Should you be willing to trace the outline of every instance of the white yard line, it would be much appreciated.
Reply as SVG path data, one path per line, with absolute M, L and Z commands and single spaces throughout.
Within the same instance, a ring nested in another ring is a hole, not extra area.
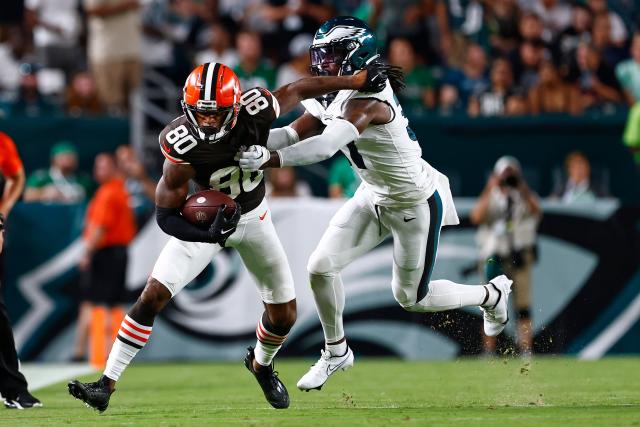
M 82 364 L 80 363 L 72 364 L 26 363 L 21 365 L 21 371 L 25 376 L 28 382 L 30 391 L 37 390 L 59 382 L 96 372 L 96 370 L 88 364 Z

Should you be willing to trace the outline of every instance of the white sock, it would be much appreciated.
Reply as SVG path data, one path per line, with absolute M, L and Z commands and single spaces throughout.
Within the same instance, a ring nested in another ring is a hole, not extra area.
M 482 287 L 486 289 L 485 294 L 486 301 L 481 306 L 486 308 L 487 307 L 492 307 L 496 305 L 498 301 L 499 293 L 499 291 L 491 284 L 487 284 Z
M 342 341 L 342 342 L 334 344 L 325 344 L 325 349 L 330 352 L 332 356 L 342 356 L 347 352 L 347 348 L 348 348 L 346 340 Z
M 275 356 L 281 347 L 287 336 L 281 336 L 269 331 L 262 321 L 260 318 L 256 330 L 257 341 L 254 351 L 255 358 L 258 363 L 263 366 L 269 366 L 272 362 Z
M 310 281 L 318 314 L 323 328 L 325 338 L 325 342 L 336 342 L 344 338 L 343 315 L 345 303 L 345 294 L 343 284 L 339 274 L 334 276 L 324 275 L 310 274 Z
M 433 312 L 449 310 L 467 306 L 480 306 L 485 300 L 487 293 L 484 286 L 468 285 L 458 284 L 448 280 L 433 280 L 428 285 L 429 289 L 426 296 L 414 306 L 410 307 L 410 311 L 425 312 Z M 490 290 L 490 297 L 492 293 Z
M 104 375 L 113 380 L 118 381 L 122 373 L 131 362 L 140 349 L 141 350 L 148 341 L 152 330 L 151 326 L 141 325 L 126 314 L 115 341 L 110 352 L 105 368 Z

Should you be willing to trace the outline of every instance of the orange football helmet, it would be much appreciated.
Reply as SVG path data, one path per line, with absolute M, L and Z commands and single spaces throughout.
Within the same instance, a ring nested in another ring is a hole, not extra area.
M 240 108 L 241 89 L 239 80 L 234 72 L 224 64 L 216 63 L 206 63 L 196 67 L 189 75 L 185 83 L 183 90 L 182 108 L 190 124 L 202 139 L 208 142 L 216 142 L 226 135 L 235 126 Z

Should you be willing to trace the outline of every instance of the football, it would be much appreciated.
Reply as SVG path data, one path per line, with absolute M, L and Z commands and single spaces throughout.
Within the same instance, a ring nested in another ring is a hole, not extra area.
M 223 205 L 227 206 L 225 213 L 227 217 L 231 216 L 235 210 L 236 206 L 235 201 L 225 194 L 216 190 L 205 190 L 193 194 L 187 198 L 181 210 L 183 217 L 193 224 L 204 228 L 208 228 L 215 218 L 220 207 Z

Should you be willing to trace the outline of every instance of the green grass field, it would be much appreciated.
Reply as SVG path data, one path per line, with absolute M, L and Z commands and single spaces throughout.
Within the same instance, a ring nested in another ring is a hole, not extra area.
M 26 411 L 0 410 L 0 426 L 117 425 L 176 426 L 237 425 L 273 426 L 395 425 L 446 426 L 552 426 L 640 426 L 640 358 L 607 359 L 595 362 L 584 362 L 566 358 L 540 358 L 529 364 L 518 359 L 466 360 L 447 362 L 409 362 L 359 358 L 351 371 L 337 373 L 320 392 L 302 393 L 294 386 L 300 375 L 306 371 L 310 361 L 285 361 L 276 366 L 289 390 L 292 404 L 288 410 L 272 410 L 264 400 L 257 384 L 241 363 L 183 364 L 140 364 L 132 366 L 124 375 L 107 411 L 101 415 L 70 396 L 63 382 L 36 392 L 46 407 Z

